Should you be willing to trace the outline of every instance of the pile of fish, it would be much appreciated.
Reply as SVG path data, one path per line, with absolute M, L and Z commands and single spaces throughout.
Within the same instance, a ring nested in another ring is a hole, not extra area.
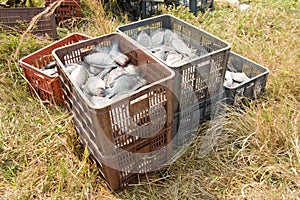
M 73 82 L 80 87 L 85 96 L 96 106 L 104 106 L 112 103 L 112 100 L 114 100 L 125 94 L 129 94 L 147 84 L 147 81 L 144 74 L 139 70 L 138 66 L 133 65 L 125 54 L 121 53 L 118 47 L 118 42 L 114 40 L 112 46 L 106 46 L 104 47 L 96 46 L 90 53 L 83 57 L 82 61 L 65 65 L 66 72 L 69 73 Z
M 51 61 L 50 63 L 45 66 L 44 65 L 41 69 L 43 72 L 44 73 L 47 75 L 51 76 L 58 75 L 58 72 L 56 67 L 56 63 L 55 61 Z
M 137 42 L 145 47 L 156 57 L 160 59 L 165 62 L 169 66 L 174 67 L 178 67 L 183 65 L 190 61 L 190 60 L 203 55 L 208 54 L 207 50 L 203 47 L 201 45 L 196 49 L 188 47 L 182 39 L 181 37 L 170 29 L 159 29 L 147 35 L 147 30 L 142 30 L 137 35 L 133 37 Z
M 224 86 L 229 87 L 235 87 L 241 84 L 250 80 L 250 78 L 243 72 L 238 72 L 234 67 L 232 64 L 233 63 L 228 63 L 226 73 L 225 71 L 225 75 Z

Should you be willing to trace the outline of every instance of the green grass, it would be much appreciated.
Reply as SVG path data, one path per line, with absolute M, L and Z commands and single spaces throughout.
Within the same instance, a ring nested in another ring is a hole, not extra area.
M 165 199 L 300 199 L 299 183 L 300 163 L 299 125 L 300 115 L 299 109 L 300 105 L 300 66 L 300 22 L 299 1 L 278 0 L 262 1 L 243 1 L 250 4 L 251 8 L 243 13 L 224 1 L 215 1 L 215 10 L 194 17 L 183 8 L 163 8 L 163 13 L 170 13 L 215 35 L 231 44 L 232 50 L 270 69 L 266 90 L 264 97 L 251 103 L 250 107 L 243 110 L 226 108 L 226 113 L 201 127 L 198 136 L 183 156 L 162 172 L 162 178 L 158 179 L 153 177 L 119 194 L 111 192 L 99 174 L 96 164 L 88 158 L 88 153 L 81 145 L 72 124 L 72 116 L 63 108 L 47 106 L 29 94 L 22 70 L 17 63 L 19 59 L 52 42 L 46 39 L 42 39 L 27 35 L 22 43 L 18 56 L 14 59 L 14 54 L 20 40 L 20 35 L 0 34 L 0 199 Z M 85 5 L 84 19 L 76 26 L 69 28 L 62 27 L 58 29 L 61 36 L 74 32 L 81 32 L 92 36 L 96 36 L 115 31 L 116 26 L 128 22 L 127 16 L 105 15 L 101 5 L 96 1 L 84 1 Z

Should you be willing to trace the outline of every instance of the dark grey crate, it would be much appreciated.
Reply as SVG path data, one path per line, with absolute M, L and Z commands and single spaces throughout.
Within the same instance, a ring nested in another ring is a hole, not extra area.
M 214 0 L 179 0 L 179 4 L 183 5 L 189 8 L 191 12 L 195 15 L 197 15 L 197 12 L 203 12 L 207 10 L 208 9 L 214 9 Z
M 175 147 L 175 151 L 179 146 L 179 148 L 184 145 L 188 145 L 192 142 L 193 136 L 197 135 L 198 131 L 199 124 L 213 118 L 217 111 L 223 107 L 219 106 L 219 105 L 224 98 L 224 91 L 221 91 L 220 93 L 202 102 L 187 110 L 182 111 L 174 114 L 174 118 L 173 119 L 174 123 L 173 130 L 173 138 L 174 136 L 173 142 Z
M 249 81 L 245 82 L 233 87 L 229 87 L 225 86 L 226 98 L 226 102 L 231 105 L 238 105 L 243 102 L 246 103 L 250 99 L 256 99 L 263 95 L 267 79 L 269 73 L 269 69 L 258 64 L 240 55 L 233 52 L 230 52 L 228 63 L 232 65 L 238 72 L 244 72 L 250 79 Z
M 170 29 L 182 37 L 184 42 L 190 47 L 200 50 L 203 46 L 209 53 L 194 59 L 176 68 L 168 66 L 175 71 L 174 88 L 175 99 L 174 104 L 174 113 L 178 113 L 184 110 L 188 110 L 202 102 L 209 100 L 211 96 L 217 95 L 223 88 L 223 83 L 226 65 L 228 60 L 228 56 L 230 49 L 230 45 L 216 37 L 190 24 L 171 15 L 162 15 L 142 20 L 125 25 L 117 27 L 117 30 L 129 38 L 132 42 L 137 43 L 133 38 L 142 30 L 146 30 L 151 33 L 159 29 Z M 149 50 L 140 45 L 143 49 L 151 54 Z

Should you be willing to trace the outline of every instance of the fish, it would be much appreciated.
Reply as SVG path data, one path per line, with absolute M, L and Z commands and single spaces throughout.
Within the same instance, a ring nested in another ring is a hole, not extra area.
M 138 35 L 136 39 L 136 41 L 145 47 L 149 49 L 150 48 L 153 46 L 152 43 L 150 36 L 143 30 L 138 34 Z
M 175 63 L 179 61 L 183 58 L 183 57 L 184 56 L 176 52 L 172 52 L 168 54 L 166 59 L 165 61 L 167 65 L 171 66 Z
M 69 63 L 71 64 L 67 64 L 65 65 L 65 69 L 66 73 L 67 73 L 71 74 L 72 72 L 73 70 L 74 72 L 74 68 L 75 69 L 80 65 L 82 64 L 74 63 Z
M 113 59 L 113 60 L 121 66 L 125 66 L 128 62 L 130 60 L 128 56 L 122 53 L 119 49 L 118 44 L 118 40 L 114 40 L 113 42 L 111 52 L 110 50 L 109 54 Z
M 172 41 L 174 37 L 174 35 L 173 31 L 169 29 L 165 29 L 164 34 L 164 39 L 163 44 L 169 46 L 173 45 L 172 44 Z
M 129 73 L 124 69 L 128 67 L 122 68 L 124 67 L 118 67 L 113 69 L 110 72 L 105 75 L 101 75 L 103 76 L 101 77 L 104 82 L 106 87 L 107 87 L 116 79 L 120 76 Z
M 112 82 L 107 90 L 108 94 L 106 97 L 110 98 L 114 97 L 114 98 L 118 97 L 122 95 L 131 93 L 138 89 L 147 84 L 147 80 L 143 78 L 141 78 L 135 75 L 129 74 L 125 74 L 121 76 L 120 76 Z
M 102 89 L 100 88 L 105 88 L 105 84 L 103 80 L 99 77 L 101 76 L 99 75 L 97 76 L 96 76 L 88 78 L 85 84 L 86 90 L 90 95 L 95 96 L 102 96 L 103 94 L 101 93 Z
M 57 65 L 56 66 L 56 61 L 50 61 L 47 65 L 41 68 L 42 71 L 49 69 L 52 69 L 56 67 Z
M 97 107 L 104 107 L 108 105 L 112 104 L 112 100 L 105 97 L 96 96 L 92 96 L 90 99 L 91 103 Z
M 228 70 L 232 72 L 237 72 L 237 71 L 234 66 L 231 62 L 228 62 L 227 67 Z
M 186 45 L 181 39 L 177 38 L 176 38 L 174 39 L 173 39 L 171 44 L 172 46 L 178 53 L 189 56 L 192 56 L 193 50 Z
M 228 71 L 227 69 L 225 73 L 225 77 L 224 84 L 223 85 L 228 87 L 232 87 L 233 85 L 232 72 Z
M 112 57 L 109 54 L 100 52 L 93 52 L 83 57 L 83 61 L 88 64 L 92 66 L 92 67 L 105 68 L 109 67 L 116 66 L 116 64 Z
M 154 56 L 163 60 L 166 60 L 166 58 L 168 54 L 169 53 L 175 50 L 174 49 L 174 48 L 164 45 L 160 45 L 162 46 L 153 47 L 155 48 L 150 49 L 150 51 Z
M 74 83 L 80 87 L 87 81 L 88 77 L 88 73 L 86 69 L 83 65 L 78 65 L 71 73 L 70 75 L 72 80 L 74 81 Z
M 130 74 L 135 75 L 141 78 L 145 78 L 145 74 L 141 71 L 139 67 L 132 64 L 128 64 L 127 67 L 124 68 L 124 70 Z
M 250 78 L 243 72 L 233 72 L 232 75 L 232 79 L 237 82 L 242 83 L 248 81 Z
M 163 30 L 159 30 L 159 29 L 155 31 L 150 34 L 150 35 L 152 46 L 154 46 L 154 47 L 162 44 L 164 40 L 164 34 L 165 34 Z
M 58 74 L 57 68 L 55 67 L 56 68 L 51 68 L 43 70 L 43 74 L 44 73 L 49 76 L 53 76 Z

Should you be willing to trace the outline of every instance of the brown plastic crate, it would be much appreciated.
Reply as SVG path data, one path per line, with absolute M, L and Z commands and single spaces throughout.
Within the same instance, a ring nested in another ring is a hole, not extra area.
M 53 55 L 51 54 L 54 49 L 81 41 L 83 40 L 90 39 L 90 37 L 83 34 L 77 33 L 73 33 L 31 54 L 25 57 L 21 58 L 19 62 L 24 71 L 25 76 L 31 86 L 29 86 L 30 93 L 35 97 L 35 90 L 42 100 L 47 100 L 54 104 L 62 104 L 63 100 L 62 91 L 60 81 L 58 75 L 50 76 L 44 73 L 41 69 L 42 67 L 47 65 L 52 61 L 54 61 Z
M 29 23 L 32 19 L 33 17 L 42 12 L 46 8 L 6 8 L 4 9 L 0 9 L 0 30 L 1 32 L 1 28 L 7 31 L 15 32 L 17 31 L 22 32 L 27 29 Z M 58 37 L 56 29 L 56 25 L 54 15 L 52 14 L 48 17 L 43 16 L 37 23 L 36 26 L 32 32 L 36 35 L 44 35 L 46 34 L 55 39 L 59 38 Z
M 81 1 L 79 0 L 63 0 L 60 5 L 55 10 L 55 20 L 58 25 L 61 21 L 75 17 L 77 18 L 81 18 L 82 16 Z M 45 2 L 45 6 L 49 6 L 52 3 L 56 2 L 58 0 L 46 0 Z
M 74 115 L 74 122 L 75 128 L 81 139 L 85 141 L 89 146 L 94 157 L 97 158 L 101 165 L 106 165 L 100 160 L 112 156 L 114 160 L 119 161 L 118 157 L 124 149 L 133 152 L 138 152 L 142 151 L 146 153 L 156 149 L 149 145 L 153 143 L 153 138 L 157 138 L 161 134 L 165 134 L 165 142 L 160 144 L 156 144 L 157 147 L 165 146 L 171 142 L 172 138 L 173 114 L 173 96 L 172 91 L 174 72 L 166 67 L 155 59 L 122 36 L 116 32 L 80 43 L 57 49 L 52 52 L 58 64 L 59 76 L 62 82 L 63 94 L 70 110 Z M 125 95 L 121 98 L 104 107 L 98 107 L 92 104 L 79 87 L 73 83 L 69 74 L 65 72 L 65 65 L 82 60 L 83 56 L 87 55 L 95 45 L 106 46 L 111 46 L 114 40 L 119 41 L 119 49 L 130 58 L 130 61 L 135 65 L 145 74 L 148 84 L 131 94 Z M 102 171 L 106 180 L 107 180 L 113 190 L 117 190 L 126 185 L 125 177 L 118 175 L 119 179 L 111 178 L 111 174 L 115 174 L 122 173 L 104 167 Z M 145 171 L 147 166 L 144 165 L 145 169 L 140 169 Z M 140 150 L 142 146 L 148 146 Z
M 104 155 L 111 154 L 115 154 L 116 147 L 125 148 L 123 147 L 134 145 L 138 140 L 142 140 L 152 134 L 162 129 L 172 126 L 173 122 L 173 99 L 172 88 L 174 73 L 155 59 L 140 49 L 118 33 L 113 33 L 83 42 L 64 47 L 58 48 L 52 52 L 57 62 L 59 75 L 62 85 L 64 98 L 70 111 L 74 113 L 74 117 L 79 119 L 81 125 L 86 133 L 95 143 Z M 94 45 L 107 46 L 111 46 L 113 40 L 119 40 L 119 49 L 128 56 L 133 64 L 137 66 L 144 73 L 148 83 L 147 85 L 129 95 L 125 95 L 121 98 L 104 107 L 98 107 L 90 102 L 79 87 L 73 84 L 69 74 L 65 72 L 65 64 L 73 63 L 82 60 L 82 57 L 89 53 Z M 83 135 L 80 131 L 78 135 Z
M 168 129 L 164 129 L 154 136 L 149 138 L 121 151 L 114 155 L 110 156 L 103 156 L 101 152 L 99 152 L 97 146 L 94 142 L 89 139 L 87 135 L 81 135 L 80 140 L 82 144 L 87 146 L 91 154 L 91 158 L 97 162 L 99 170 L 102 176 L 111 190 L 119 192 L 128 187 L 132 184 L 138 183 L 143 180 L 148 176 L 153 175 L 157 175 L 157 171 L 167 166 L 171 158 L 173 152 L 171 143 L 172 133 L 172 129 L 170 128 Z M 78 128 L 82 128 L 82 126 L 74 126 Z M 74 121 L 75 125 L 76 123 L 75 119 Z

